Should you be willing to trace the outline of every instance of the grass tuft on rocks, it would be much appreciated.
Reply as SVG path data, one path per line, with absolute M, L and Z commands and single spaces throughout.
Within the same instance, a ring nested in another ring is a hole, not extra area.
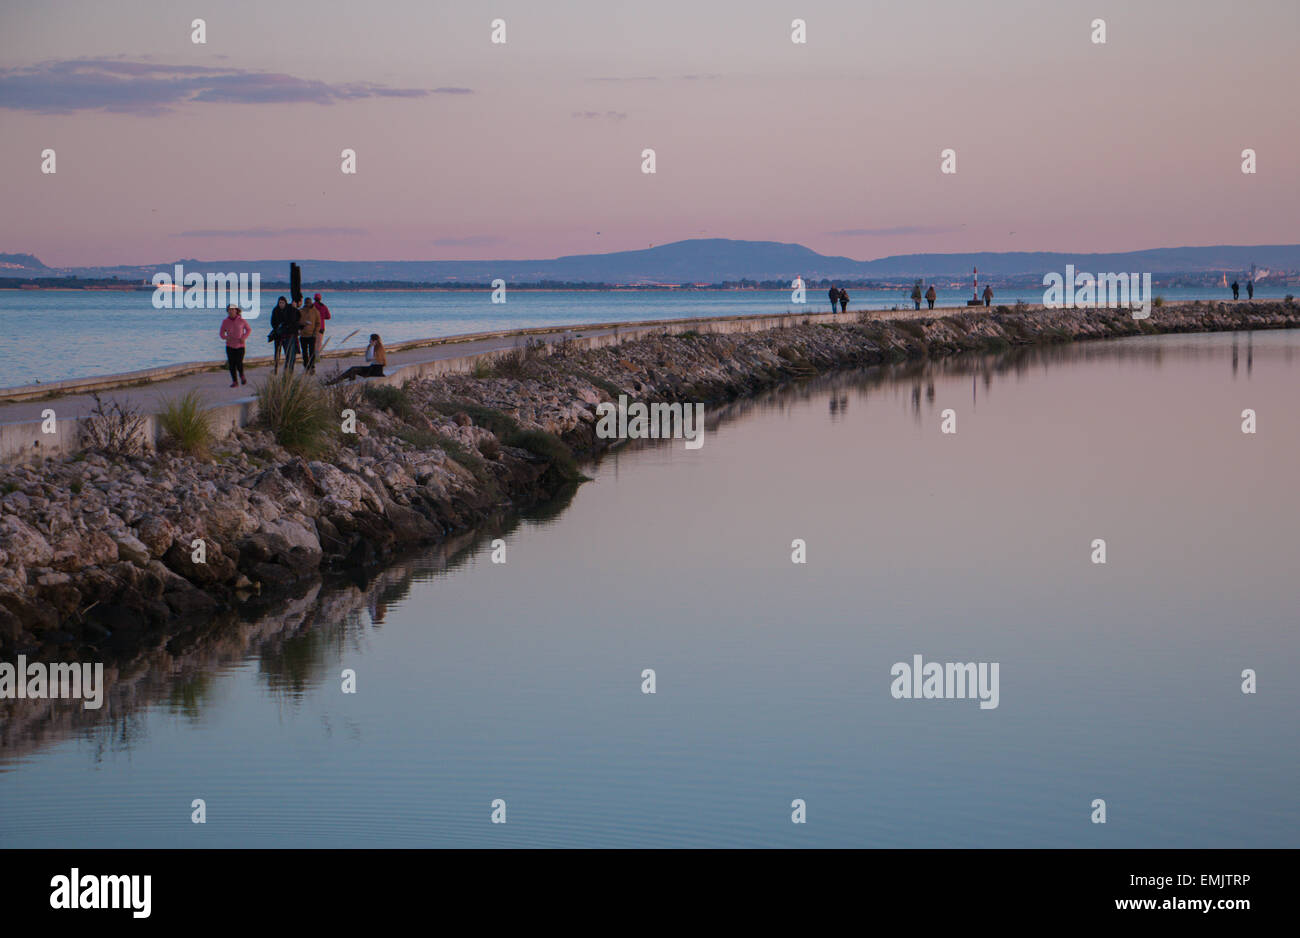
M 205 456 L 209 454 L 214 435 L 210 415 L 198 390 L 191 390 L 184 395 L 164 401 L 158 416 L 159 425 L 169 446 L 196 456 Z
M 572 452 L 564 442 L 553 434 L 540 430 L 518 430 L 503 440 L 505 445 L 523 449 L 550 463 L 554 472 L 565 482 L 581 481 L 587 478 L 580 472 Z
M 485 428 L 504 441 L 507 436 L 520 430 L 518 422 L 507 414 L 497 409 L 467 401 L 442 400 L 433 402 L 432 406 L 435 411 L 446 416 L 454 416 L 462 412 L 469 416 L 475 425 Z
M 492 370 L 493 376 L 520 380 L 535 376 L 538 372 L 544 353 L 544 344 L 540 341 L 529 339 L 524 346 L 515 348 L 497 357 L 493 363 Z
M 331 409 L 329 396 L 314 379 L 300 374 L 286 373 L 270 378 L 257 389 L 258 422 L 270 430 L 279 444 L 292 452 L 306 456 L 318 455 L 328 447 L 330 433 L 339 418 Z
M 364 389 L 364 398 L 375 408 L 381 410 L 388 409 L 396 416 L 404 420 L 409 420 L 414 413 L 414 408 L 405 387 L 398 387 L 390 385 L 368 385 Z

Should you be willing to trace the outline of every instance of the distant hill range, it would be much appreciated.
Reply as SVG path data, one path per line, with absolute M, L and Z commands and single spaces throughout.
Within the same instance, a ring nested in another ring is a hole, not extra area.
M 1066 264 L 1087 272 L 1148 272 L 1158 274 L 1249 270 L 1251 263 L 1274 270 L 1300 270 L 1300 245 L 1181 247 L 1114 253 L 1026 252 L 900 255 L 865 261 L 819 254 L 799 244 L 721 239 L 692 239 L 639 250 L 533 260 L 467 261 L 346 261 L 299 259 L 306 283 L 360 281 L 440 284 L 487 283 L 498 277 L 510 283 L 558 282 L 620 284 L 680 284 L 791 279 L 798 274 L 807 279 L 881 280 L 966 276 L 977 266 L 981 275 L 1000 278 L 1038 276 L 1051 271 L 1063 272 Z M 0 277 L 47 277 L 112 278 L 140 282 L 179 263 L 189 272 L 259 273 L 265 282 L 280 282 L 288 279 L 289 260 L 172 261 L 156 265 L 50 268 L 30 254 L 0 254 Z

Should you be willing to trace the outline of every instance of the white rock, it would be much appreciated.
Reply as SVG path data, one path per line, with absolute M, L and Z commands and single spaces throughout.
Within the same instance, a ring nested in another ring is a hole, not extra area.
M 141 567 L 147 567 L 151 558 L 150 550 L 143 542 L 129 533 L 121 531 L 111 533 L 113 539 L 117 546 L 119 558 L 130 562 Z
M 303 547 L 314 553 L 318 554 L 322 552 L 318 537 L 314 530 L 294 520 L 283 517 L 276 521 L 264 523 L 260 530 L 265 533 L 274 533 L 284 537 L 291 547 Z

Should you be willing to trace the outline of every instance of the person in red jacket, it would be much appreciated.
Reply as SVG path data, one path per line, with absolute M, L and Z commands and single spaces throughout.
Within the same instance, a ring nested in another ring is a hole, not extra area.
M 319 330 L 322 335 L 325 331 L 326 323 L 331 317 L 329 309 L 322 301 L 321 294 L 318 292 L 314 294 L 315 307 L 319 312 L 321 320 Z

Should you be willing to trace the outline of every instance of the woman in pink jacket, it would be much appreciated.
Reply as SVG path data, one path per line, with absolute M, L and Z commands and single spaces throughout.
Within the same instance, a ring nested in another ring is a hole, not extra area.
M 247 383 L 244 374 L 245 340 L 251 332 L 251 326 L 241 317 L 242 310 L 236 305 L 229 305 L 227 309 L 227 317 L 222 321 L 218 337 L 225 340 L 228 366 L 232 380 L 231 387 Z

